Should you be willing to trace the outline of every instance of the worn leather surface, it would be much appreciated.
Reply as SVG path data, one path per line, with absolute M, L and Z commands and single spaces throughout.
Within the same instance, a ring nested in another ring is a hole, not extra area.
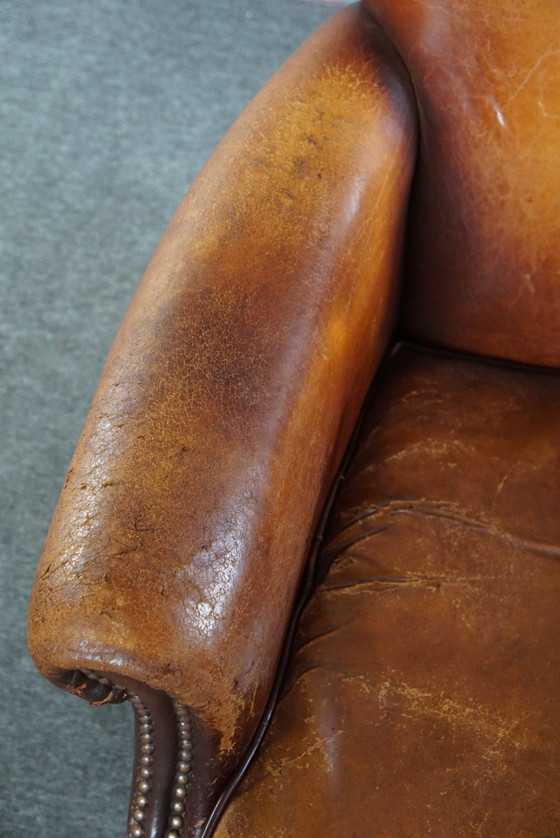
M 216 838 L 340 838 L 402 838 L 408 836 L 514 838 L 556 838 L 560 827 L 559 769 L 560 619 L 560 374 L 404 348 L 390 362 L 375 393 L 362 439 L 334 509 L 323 559 L 331 567 L 303 614 L 284 694 L 265 742 L 216 833 Z
M 30 648 L 40 670 L 60 686 L 71 689 L 70 672 L 82 668 L 165 692 L 191 707 L 208 740 L 202 769 L 208 782 L 203 808 L 218 788 L 214 778 L 229 771 L 252 734 L 266 700 L 315 525 L 344 452 L 371 379 L 386 348 L 394 324 L 408 191 L 416 149 L 415 114 L 407 76 L 395 51 L 367 14 L 355 8 L 344 11 L 319 31 L 266 86 L 222 142 L 179 209 L 154 256 L 112 348 L 50 530 L 33 593 L 30 614 Z
M 401 259 L 407 253 L 400 328 L 428 342 L 499 358 L 558 366 L 560 359 L 557 227 L 559 215 L 559 12 L 555 0 L 470 3 L 466 0 L 366 0 L 365 7 L 348 9 L 320 30 L 259 95 L 219 147 L 176 215 L 156 252 L 113 347 L 54 519 L 34 589 L 30 618 L 31 650 L 41 671 L 60 686 L 72 689 L 71 672 L 82 668 L 165 694 L 191 706 L 200 743 L 194 774 L 200 779 L 183 838 L 194 834 L 253 733 L 268 695 L 313 533 L 367 391 L 396 325 Z M 401 350 L 376 392 L 362 445 L 336 507 L 322 561 L 328 573 L 305 612 L 286 689 L 265 745 L 217 832 L 220 838 L 303 836 L 556 836 L 560 830 L 558 727 L 558 428 L 560 397 L 558 373 Z M 406 207 L 412 172 L 415 176 L 410 213 Z
M 557 244 L 560 213 L 560 7 L 557 0 L 429 0 L 364 0 L 364 4 L 379 21 L 402 57 L 412 78 L 419 111 L 421 142 L 410 220 L 404 312 L 406 327 L 418 337 L 450 347 L 491 356 L 554 366 L 560 365 L 560 252 Z

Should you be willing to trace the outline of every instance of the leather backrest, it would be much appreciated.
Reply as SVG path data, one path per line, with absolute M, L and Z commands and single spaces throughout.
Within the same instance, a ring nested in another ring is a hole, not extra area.
M 419 108 L 420 152 L 410 216 L 407 275 L 404 299 L 404 325 L 414 336 L 445 346 L 476 353 L 553 366 L 560 365 L 560 250 L 557 243 L 560 215 L 560 9 L 557 0 L 429 0 L 366 0 L 367 9 L 380 21 L 401 54 L 413 80 Z

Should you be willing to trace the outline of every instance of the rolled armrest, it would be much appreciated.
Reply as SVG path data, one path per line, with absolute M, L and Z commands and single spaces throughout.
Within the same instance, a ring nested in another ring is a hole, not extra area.
M 50 529 L 33 592 L 29 619 L 31 652 L 40 671 L 54 683 L 98 703 L 132 695 L 148 743 L 146 764 L 157 765 L 161 803 L 149 803 L 137 834 L 163 835 L 171 792 L 157 752 L 181 751 L 166 721 L 153 734 L 152 719 L 175 712 L 177 728 L 191 731 L 190 796 L 181 811 L 183 835 L 197 835 L 226 779 L 248 747 L 266 705 L 313 536 L 369 386 L 394 327 L 407 197 L 416 146 L 414 107 L 408 81 L 397 55 L 373 21 L 359 9 L 351 6 L 325 24 L 266 85 L 222 141 L 179 208 L 150 263 L 112 347 Z

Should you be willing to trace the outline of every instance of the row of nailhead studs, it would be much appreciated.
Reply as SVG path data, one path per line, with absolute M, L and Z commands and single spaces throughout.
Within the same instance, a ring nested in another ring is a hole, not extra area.
M 103 704 L 109 704 L 114 700 L 122 701 L 123 699 L 128 697 L 128 694 L 124 687 L 119 687 L 119 685 L 114 683 L 107 678 L 89 669 L 78 669 L 77 672 L 86 677 L 90 681 L 96 681 L 111 690 L 102 703 Z
M 137 695 L 129 693 L 129 699 L 135 710 L 139 727 L 140 744 L 139 759 L 137 766 L 136 789 L 132 799 L 128 833 L 128 838 L 143 838 L 145 832 L 142 823 L 145 817 L 145 810 L 148 804 L 148 794 L 151 788 L 150 783 L 153 772 L 152 768 L 154 747 L 153 736 L 154 723 L 151 713 Z
M 192 767 L 192 725 L 187 707 L 175 702 L 175 711 L 177 718 L 178 746 L 178 754 L 170 817 L 169 818 L 169 828 L 166 834 L 166 838 L 180 838 L 180 831 L 183 826 L 183 816 Z
M 96 681 L 112 689 L 117 689 L 107 678 L 100 676 L 96 673 L 94 671 L 82 669 L 81 672 L 88 678 Z
M 113 683 L 106 678 L 97 674 L 96 672 L 90 670 L 82 669 L 78 671 L 89 679 L 97 682 L 110 689 L 113 696 L 119 693 L 123 693 L 124 689 Z
M 137 715 L 140 732 L 140 753 L 136 786 L 136 790 L 132 803 L 133 807 L 129 824 L 128 838 L 143 838 L 144 830 L 141 824 L 145 816 L 145 809 L 148 804 L 147 794 L 150 790 L 150 779 L 153 773 L 152 767 L 154 746 L 153 741 L 153 720 L 151 714 L 138 696 L 131 693 L 127 693 Z M 115 690 L 121 690 L 122 688 L 115 686 L 106 678 L 90 670 L 81 670 L 85 676 Z

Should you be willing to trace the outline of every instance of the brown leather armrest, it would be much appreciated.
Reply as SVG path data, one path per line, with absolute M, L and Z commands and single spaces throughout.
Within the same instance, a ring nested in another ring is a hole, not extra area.
M 179 208 L 153 258 L 113 345 L 53 520 L 33 592 L 29 622 L 31 651 L 40 670 L 58 685 L 100 702 L 114 697 L 105 684 L 79 674 L 85 670 L 141 696 L 140 707 L 159 702 L 162 694 L 189 708 L 194 730 L 193 792 L 189 822 L 203 819 L 222 782 L 246 748 L 265 706 L 312 537 L 370 383 L 394 324 L 406 203 L 415 149 L 415 122 L 410 90 L 398 57 L 371 19 L 354 6 L 334 17 L 306 43 L 260 93 L 226 136 Z

